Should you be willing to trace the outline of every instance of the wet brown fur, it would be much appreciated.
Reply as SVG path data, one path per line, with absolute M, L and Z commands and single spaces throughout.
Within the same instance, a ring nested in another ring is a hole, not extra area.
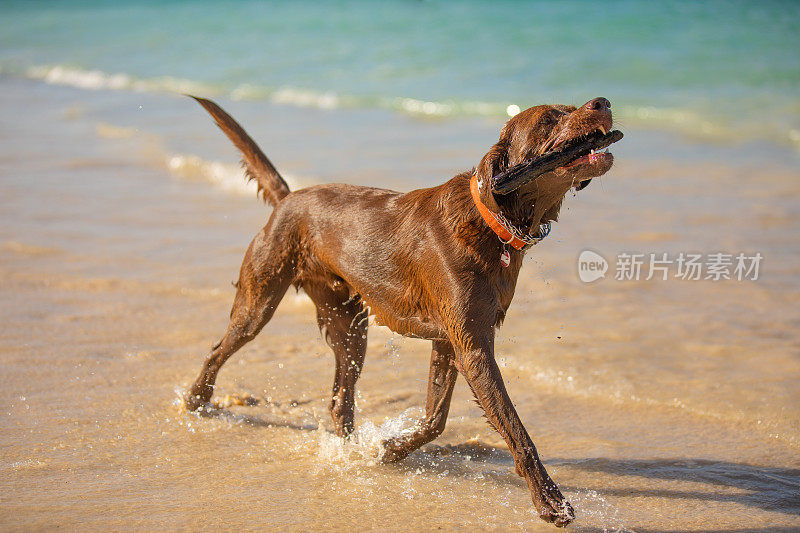
M 275 207 L 267 225 L 256 235 L 245 254 L 227 332 L 211 351 L 198 378 L 185 397 L 189 409 L 203 409 L 211 399 L 217 373 L 228 357 L 260 332 L 291 285 L 304 289 L 316 306 L 318 325 L 335 355 L 336 367 L 330 410 L 337 434 L 346 438 L 354 429 L 354 388 L 364 361 L 368 314 L 374 314 L 377 322 L 400 334 L 433 340 L 426 414 L 413 433 L 386 440 L 383 462 L 398 461 L 443 432 L 456 375 L 463 375 L 491 425 L 504 437 L 514 458 L 517 473 L 526 479 L 540 517 L 561 527 L 573 520 L 573 511 L 547 473 L 507 393 L 494 356 L 494 330 L 502 324 L 513 297 L 524 253 L 510 248 L 511 262 L 506 269 L 498 261 L 504 246 L 480 216 L 471 197 L 469 181 L 473 173 L 478 176 L 482 201 L 493 211 L 500 211 L 517 226 L 534 233 L 542 222 L 556 220 L 565 194 L 574 186 L 581 187 L 610 168 L 614 158 L 607 153 L 592 161 L 557 169 L 505 197 L 491 193 L 490 178 L 510 166 L 526 160 L 576 136 L 599 128 L 611 129 L 610 104 L 599 97 L 582 106 L 536 106 L 511 118 L 501 130 L 500 138 L 472 171 L 462 173 L 440 186 L 403 193 L 382 189 L 341 184 L 320 185 L 292 192 L 260 149 L 231 117 L 210 100 L 196 98 L 243 154 L 247 176 L 257 181 L 262 197 Z

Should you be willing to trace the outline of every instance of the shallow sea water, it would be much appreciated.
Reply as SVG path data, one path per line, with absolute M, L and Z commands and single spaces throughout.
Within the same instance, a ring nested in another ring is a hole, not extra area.
M 334 360 L 316 330 L 312 304 L 301 294 L 288 294 L 271 323 L 222 369 L 216 395 L 221 407 L 207 418 L 183 412 L 177 398 L 194 378 L 208 349 L 224 331 L 242 253 L 270 213 L 242 183 L 234 152 L 197 105 L 173 95 L 68 88 L 9 76 L 0 78 L 0 308 L 4 395 L 0 400 L 0 505 L 3 530 L 207 530 L 553 530 L 536 518 L 525 483 L 515 475 L 506 445 L 487 426 L 462 379 L 458 382 L 446 433 L 399 465 L 375 465 L 376 441 L 411 426 L 423 407 L 430 343 L 401 338 L 381 327 L 370 328 L 368 356 L 358 390 L 357 439 L 346 444 L 332 436 L 326 408 Z M 790 149 L 755 143 L 731 147 L 685 142 L 672 135 L 628 128 L 613 170 L 569 201 L 551 235 L 530 252 L 496 349 L 509 391 L 548 468 L 576 509 L 578 531 L 793 531 L 800 527 L 800 352 L 798 342 L 798 157 Z M 246 126 L 295 187 L 335 180 L 406 189 L 439 183 L 475 163 L 493 141 L 502 121 L 478 116 L 431 122 L 382 110 L 324 110 L 222 100 L 223 105 Z M 587 285 L 577 278 L 577 255 L 587 247 L 610 259 L 620 252 L 760 252 L 765 256 L 759 281 L 616 281 L 611 277 Z

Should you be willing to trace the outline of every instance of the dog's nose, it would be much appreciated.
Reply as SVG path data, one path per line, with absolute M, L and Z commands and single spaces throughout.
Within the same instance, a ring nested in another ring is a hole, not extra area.
M 586 109 L 591 110 L 603 112 L 610 110 L 611 106 L 610 101 L 603 97 L 598 97 L 591 100 L 585 104 Z

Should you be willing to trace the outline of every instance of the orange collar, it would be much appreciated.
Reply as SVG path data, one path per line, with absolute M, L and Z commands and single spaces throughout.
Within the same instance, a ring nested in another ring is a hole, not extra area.
M 531 244 L 535 244 L 536 240 L 531 239 L 532 242 L 527 242 L 514 234 L 510 228 L 498 219 L 497 215 L 481 202 L 479 189 L 477 179 L 477 177 L 474 173 L 471 178 L 470 185 L 471 195 L 478 210 L 482 217 L 489 226 L 497 235 L 503 243 L 508 244 L 514 248 L 519 250 Z

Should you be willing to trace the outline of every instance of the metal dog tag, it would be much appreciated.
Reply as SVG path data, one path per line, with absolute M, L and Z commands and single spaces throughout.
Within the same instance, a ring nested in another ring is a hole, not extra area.
M 508 267 L 510 264 L 510 254 L 508 250 L 505 250 L 501 253 L 500 258 L 500 262 L 503 267 Z

